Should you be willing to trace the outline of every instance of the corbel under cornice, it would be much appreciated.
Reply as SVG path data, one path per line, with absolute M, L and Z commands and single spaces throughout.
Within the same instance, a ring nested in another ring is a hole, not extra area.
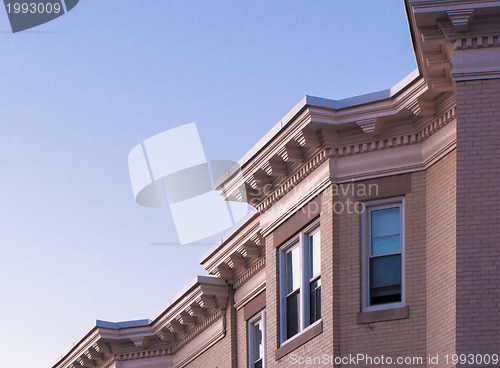
M 260 222 L 259 217 L 255 217 L 251 222 L 240 228 L 237 235 L 218 245 L 209 255 L 205 256 L 201 263 L 207 272 L 227 280 L 235 288 L 242 284 L 244 279 L 259 271 L 265 264 L 265 252 L 264 250 L 265 240 L 261 233 Z
M 172 362 L 176 354 L 183 350 L 184 360 L 190 357 L 183 349 L 193 340 L 204 334 L 203 341 L 212 341 L 214 336 L 205 334 L 217 321 L 223 320 L 222 325 L 225 333 L 225 317 L 230 295 L 228 286 L 225 281 L 217 278 L 200 276 L 161 314 L 153 321 L 146 320 L 116 323 L 97 321 L 96 326 L 68 353 L 52 368 L 104 368 L 117 361 L 153 358 L 157 359 L 162 357 L 163 367 L 174 367 Z M 220 338 L 220 330 L 215 333 Z
M 464 32 L 468 30 L 469 26 L 474 14 L 474 9 L 458 9 L 454 10 L 448 10 L 447 13 L 448 17 L 452 24 L 454 28 L 457 32 Z
M 498 36 L 500 31 L 500 1 L 457 1 L 447 0 L 437 1 L 407 0 L 407 9 L 416 50 L 416 55 L 422 72 L 426 80 L 433 89 L 454 91 L 456 87 L 456 82 L 466 80 L 500 78 L 500 68 L 496 62 L 500 56 Z
M 259 208 L 261 204 L 275 188 L 279 188 L 300 170 L 304 170 L 304 166 L 310 159 L 315 160 L 322 150 L 331 148 L 336 149 L 342 145 L 341 132 L 352 130 L 356 126 L 360 127 L 358 136 L 360 141 L 366 142 L 371 137 L 381 136 L 389 134 L 384 127 L 387 119 L 392 119 L 403 111 L 417 114 L 421 116 L 429 113 L 432 102 L 426 103 L 431 97 L 423 97 L 429 88 L 422 77 L 412 80 L 410 84 L 391 97 L 362 105 L 355 105 L 339 109 L 328 107 L 330 103 L 321 101 L 317 104 L 305 105 L 302 109 L 297 111 L 296 116 L 266 145 L 250 160 L 241 163 L 241 171 L 236 175 L 229 175 L 218 184 L 218 189 L 222 196 L 229 200 L 247 198 L 254 207 Z M 414 102 L 419 101 L 419 109 L 415 109 Z M 354 139 L 351 134 L 350 142 Z

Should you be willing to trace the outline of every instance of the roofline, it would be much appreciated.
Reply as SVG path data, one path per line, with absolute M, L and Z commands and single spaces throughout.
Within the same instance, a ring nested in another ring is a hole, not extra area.
M 118 322 L 112 322 L 100 320 L 96 320 L 96 327 L 101 328 L 113 329 L 116 330 L 126 328 L 138 327 L 142 327 L 150 325 L 151 321 L 150 319 L 143 319 L 139 320 L 135 320 Z
M 56 367 L 69 356 L 78 349 L 80 344 L 96 332 L 100 328 L 116 330 L 128 328 L 143 327 L 148 326 L 152 323 L 150 319 L 142 319 L 140 320 L 133 320 L 117 322 L 113 322 L 101 320 L 96 320 L 95 326 L 87 333 L 63 356 L 52 366 L 52 368 Z
M 54 364 L 53 364 L 52 368 L 56 368 L 56 367 L 73 353 L 78 347 L 78 345 L 95 333 L 95 332 L 99 327 L 96 325 L 77 342 L 71 349 Z
M 239 223 L 232 227 L 230 231 L 227 233 L 218 241 L 212 246 L 201 256 L 200 260 L 200 264 L 202 265 L 226 244 L 230 240 L 232 239 L 238 234 L 239 230 L 247 225 L 260 215 L 258 212 L 253 212 L 244 217 Z
M 394 86 L 388 89 L 338 100 L 324 98 L 306 95 L 303 99 L 288 112 L 283 119 L 282 119 L 237 162 L 241 167 L 263 149 L 277 134 L 283 130 L 293 118 L 307 106 L 327 108 L 329 109 L 338 110 L 367 104 L 382 101 L 393 97 L 401 92 L 412 84 L 415 80 L 421 76 L 418 67 L 409 74 Z
M 410 8 L 409 0 L 404 0 L 405 10 L 407 18 L 410 35 L 411 40 L 418 71 L 419 71 L 419 74 L 423 76 L 423 70 L 420 59 L 418 49 L 418 43 L 416 39 L 415 31 L 414 26 L 412 19 L 411 6 Z
M 226 285 L 225 280 L 211 276 L 197 276 L 172 298 L 168 305 L 154 320 L 146 319 L 135 320 L 116 322 L 112 322 L 100 320 L 96 320 L 96 325 L 80 339 L 78 341 L 73 347 L 51 367 L 55 368 L 62 362 L 77 350 L 79 349 L 81 344 L 101 328 L 106 329 L 118 330 L 121 329 L 142 327 L 151 326 L 155 323 L 170 310 L 174 307 L 176 303 L 183 298 L 199 285 L 204 284 L 211 284 Z
M 218 188 L 225 182 L 240 171 L 243 166 L 250 161 L 257 155 L 299 114 L 308 106 L 313 107 L 325 108 L 333 110 L 338 110 L 365 105 L 390 99 L 402 92 L 409 87 L 418 79 L 422 76 L 418 67 L 390 89 L 370 93 L 338 100 L 324 98 L 307 95 L 297 104 L 248 151 L 237 163 L 233 168 L 216 180 L 215 187 Z
M 150 323 L 152 326 L 156 323 L 175 306 L 176 303 L 185 297 L 193 290 L 199 285 L 203 284 L 222 285 L 226 285 L 225 280 L 214 276 L 202 276 L 198 275 L 186 285 L 173 297 L 169 303 L 158 316 L 153 319 Z

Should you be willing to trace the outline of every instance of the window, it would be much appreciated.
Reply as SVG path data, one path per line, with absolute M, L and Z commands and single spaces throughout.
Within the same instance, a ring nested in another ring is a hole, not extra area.
M 266 368 L 265 359 L 265 343 L 266 339 L 265 324 L 265 310 L 264 310 L 248 321 L 248 344 L 249 368 Z
M 362 251 L 363 311 L 370 311 L 404 306 L 404 201 L 401 197 L 396 199 L 366 203 L 366 210 L 362 216 Z
M 320 319 L 321 315 L 321 238 L 319 223 L 317 221 L 280 248 L 280 320 L 281 342 L 288 340 L 299 332 Z

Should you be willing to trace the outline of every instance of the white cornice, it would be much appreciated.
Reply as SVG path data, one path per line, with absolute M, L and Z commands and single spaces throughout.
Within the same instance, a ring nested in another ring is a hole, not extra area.
M 191 362 L 216 343 L 226 336 L 226 316 L 222 316 L 216 320 L 204 331 L 197 336 L 188 344 L 178 351 L 176 353 L 173 358 L 174 366 L 176 368 L 180 368 L 184 367 Z
M 252 277 L 245 281 L 243 285 L 236 290 L 234 296 L 235 308 L 239 309 L 260 293 L 266 288 L 266 273 L 265 269 L 261 269 L 258 273 L 255 273 Z
M 321 149 L 328 148 L 339 149 L 344 139 L 340 134 L 345 131 L 351 131 L 358 125 L 357 138 L 361 143 L 371 139 L 364 132 L 375 137 L 380 134 L 384 136 L 390 135 L 390 131 L 382 130 L 385 125 L 385 119 L 394 120 L 404 109 L 407 118 L 413 113 L 421 116 L 434 111 L 428 108 L 415 108 L 415 101 L 420 104 L 427 102 L 422 96 L 429 90 L 423 78 L 417 78 L 388 99 L 380 100 L 364 105 L 358 105 L 339 110 L 326 108 L 325 102 L 321 106 L 307 105 L 296 113 L 295 117 L 261 147 L 259 152 L 242 164 L 241 171 L 235 175 L 231 173 L 219 182 L 218 189 L 223 196 L 230 198 L 251 198 L 254 206 L 260 212 L 269 206 L 263 203 L 268 202 L 269 194 L 275 187 L 278 191 L 289 186 L 290 179 L 294 183 L 293 177 L 305 170 L 322 154 Z M 303 166 L 297 165 L 296 161 L 307 160 Z M 273 174 L 273 166 L 280 170 L 277 175 Z M 349 132 L 349 140 L 353 141 L 356 137 Z
M 104 367 L 115 361 L 143 359 L 153 359 L 151 367 L 156 366 L 168 367 L 172 360 L 170 356 L 208 329 L 219 320 L 224 318 L 230 295 L 228 286 L 223 279 L 200 276 L 182 292 L 170 306 L 152 322 L 146 320 L 117 323 L 98 321 L 95 327 L 62 359 L 52 368 L 67 368 Z
M 234 289 L 238 289 L 255 275 L 265 268 L 266 261 L 265 257 L 263 257 L 257 261 L 254 265 L 243 272 L 234 282 L 233 287 Z
M 416 50 L 416 54 L 421 70 L 430 86 L 438 90 L 456 90 L 456 81 L 500 78 L 500 69 L 497 62 L 500 52 L 500 45 L 498 37 L 500 30 L 500 1 L 474 0 L 476 1 L 438 0 L 429 1 L 425 0 L 407 0 L 407 9 Z
M 214 273 L 217 266 L 225 260 L 232 254 L 235 252 L 240 251 L 244 244 L 249 241 L 253 241 L 256 243 L 261 243 L 262 239 L 260 237 L 260 222 L 258 218 L 254 218 L 252 222 L 247 225 L 239 229 L 238 236 L 230 239 L 221 247 L 210 254 L 206 255 L 203 260 L 202 265 L 208 273 Z

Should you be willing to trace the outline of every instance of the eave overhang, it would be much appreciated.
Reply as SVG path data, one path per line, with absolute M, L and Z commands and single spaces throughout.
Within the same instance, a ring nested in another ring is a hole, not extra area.
M 442 121 L 451 119 L 450 112 L 454 105 L 453 94 L 448 92 L 437 92 L 429 89 L 425 79 L 415 71 L 392 89 L 374 94 L 341 101 L 336 101 L 311 97 L 306 97 L 246 155 L 240 161 L 238 170 L 229 173 L 219 181 L 217 189 L 224 198 L 231 201 L 241 201 L 243 197 L 262 214 L 280 198 L 327 160 L 417 143 L 426 138 L 428 130 L 426 126 L 439 118 L 438 126 L 443 125 Z
M 226 280 L 232 284 L 233 288 L 237 288 L 265 267 L 265 240 L 261 232 L 260 221 L 259 214 L 253 214 L 247 221 L 240 225 L 235 227 L 231 232 L 205 254 L 200 260 L 201 264 L 209 274 L 215 275 Z
M 498 48 L 500 27 L 500 1 L 474 0 L 405 0 L 415 53 L 419 69 L 431 89 L 439 92 L 446 91 L 454 91 L 456 87 L 456 81 L 481 78 L 498 78 L 500 74 L 500 67 L 496 61 L 498 57 L 498 51 L 492 51 L 491 48 Z M 468 56 L 469 65 L 464 65 L 464 56 Z M 464 55 L 465 50 L 475 50 Z M 486 57 L 490 62 L 483 63 Z
M 176 360 L 176 353 L 180 351 L 193 340 L 209 329 L 213 337 L 202 337 L 209 345 L 225 335 L 225 316 L 230 294 L 228 285 L 223 279 L 204 276 L 199 276 L 186 287 L 154 321 L 143 320 L 113 323 L 115 322 L 97 321 L 96 326 L 69 351 L 53 368 L 89 368 L 107 366 L 115 361 L 163 357 L 164 361 L 174 364 Z M 183 352 L 180 358 L 182 365 L 190 359 L 192 354 Z M 196 352 L 198 349 L 187 349 Z

